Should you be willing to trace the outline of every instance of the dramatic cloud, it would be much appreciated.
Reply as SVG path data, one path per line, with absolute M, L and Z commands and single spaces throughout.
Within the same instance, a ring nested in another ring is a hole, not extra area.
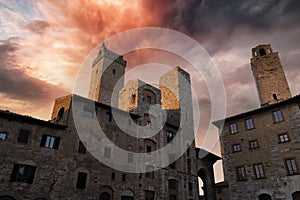
M 251 48 L 264 43 L 271 43 L 274 50 L 279 52 L 293 95 L 300 93 L 300 86 L 297 82 L 300 78 L 300 58 L 299 54 L 300 50 L 300 2 L 296 0 L 279 1 L 275 0 L 262 1 L 252 0 L 237 1 L 203 0 L 115 0 L 111 1 L 105 0 L 24 0 L 15 1 L 2 0 L 0 4 L 0 34 L 1 40 L 0 59 L 1 63 L 0 70 L 0 91 L 2 99 L 1 108 L 9 109 L 17 112 L 29 114 L 47 119 L 51 111 L 51 106 L 41 110 L 37 108 L 38 102 L 51 102 L 55 98 L 72 91 L 74 81 L 79 68 L 86 55 L 97 45 L 108 37 L 120 32 L 135 28 L 153 26 L 168 28 L 182 32 L 198 41 L 209 53 L 218 67 L 223 78 L 227 94 L 227 116 L 248 110 L 259 106 L 255 85 L 250 66 Z M 186 66 L 186 62 L 175 63 L 171 56 L 161 52 L 154 53 L 138 51 L 124 55 L 128 62 L 128 69 L 155 60 L 165 64 Z M 203 111 L 209 113 L 210 100 L 203 80 L 194 78 L 193 81 L 200 85 L 199 89 L 204 92 L 199 101 L 203 107 Z M 204 135 L 199 133 L 197 142 L 198 146 L 203 143 Z M 216 130 L 209 134 L 218 134 Z M 29 109 L 33 105 L 36 109 Z

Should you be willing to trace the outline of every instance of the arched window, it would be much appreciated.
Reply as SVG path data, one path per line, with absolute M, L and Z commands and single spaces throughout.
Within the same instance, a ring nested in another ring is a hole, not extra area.
M 148 96 L 146 98 L 147 103 L 151 104 L 149 103 L 151 103 L 151 98 L 152 97 Z
M 300 200 L 300 191 L 296 191 L 298 192 L 294 192 L 292 195 L 293 200 Z
M 169 189 L 172 190 L 177 190 L 177 181 L 173 179 L 171 179 L 170 178 L 169 182 L 168 186 L 169 184 Z
M 263 193 L 265 194 L 260 194 L 258 197 L 259 200 L 272 200 L 271 196 L 269 194 Z
M 100 192 L 100 196 L 99 200 L 112 200 L 113 198 L 113 191 L 111 187 L 107 186 L 103 186 L 102 188 L 101 186 Z
M 134 193 L 130 190 L 124 190 L 123 192 L 122 190 L 121 196 L 121 200 L 134 200 Z
M 260 56 L 262 56 L 266 55 L 266 53 L 265 49 L 261 48 L 260 50 L 259 48 L 259 52 Z
M 60 108 L 60 109 L 57 115 L 57 118 L 60 119 L 63 115 L 65 111 L 65 108 L 64 107 Z
M 277 94 L 274 94 L 272 95 L 274 100 L 278 100 Z
M 100 194 L 100 200 L 111 200 L 110 194 L 106 192 L 104 192 Z

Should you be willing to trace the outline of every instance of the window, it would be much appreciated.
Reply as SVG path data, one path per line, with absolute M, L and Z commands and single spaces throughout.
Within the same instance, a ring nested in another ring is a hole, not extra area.
M 238 132 L 237 129 L 237 124 L 235 123 L 231 124 L 230 125 L 230 130 L 231 134 L 233 134 Z
M 241 147 L 240 144 L 234 144 L 233 146 L 232 144 L 233 152 L 240 152 L 241 151 Z
M 260 56 L 262 56 L 266 55 L 266 51 L 262 48 L 258 50 L 260 51 L 259 52 Z
M 56 137 L 48 135 L 43 134 L 42 137 L 41 143 L 40 146 L 43 147 L 54 149 L 58 149 L 59 148 L 60 138 L 58 137 Z
M 146 102 L 150 104 L 151 102 L 151 97 L 149 96 L 146 97 Z
M 175 158 L 173 154 L 169 154 L 169 164 L 170 162 L 169 167 L 172 169 L 176 169 L 176 162 Z
M 264 172 L 263 165 L 261 164 L 255 164 L 254 166 L 254 170 L 256 178 L 258 179 L 265 178 L 265 173 Z
M 237 181 L 242 181 L 246 180 L 246 174 L 245 167 L 243 166 L 239 166 L 241 167 L 237 167 L 236 170 Z
M 278 100 L 277 94 L 274 94 L 272 95 L 274 100 Z
M 84 105 L 82 113 L 83 116 L 87 117 L 91 117 L 91 119 L 94 115 L 94 107 L 89 105 Z
M 150 165 L 146 165 L 146 172 L 145 177 L 148 178 L 154 179 L 154 167 Z
M 149 128 L 151 128 L 151 122 L 149 121 L 146 122 L 146 127 Z
M 133 163 L 133 154 L 132 153 L 128 153 L 128 163 Z
M 170 180 L 169 181 L 169 189 L 176 190 L 177 190 L 177 181 L 172 179 Z
M 136 101 L 136 94 L 132 94 L 130 100 L 131 103 L 135 103 Z
M 106 112 L 105 117 L 105 121 L 107 122 L 111 122 L 112 120 L 112 114 L 110 112 Z
M 32 184 L 35 174 L 36 168 L 37 167 L 28 165 L 20 164 L 14 164 L 13 170 L 11 175 L 10 180 L 12 182 L 20 182 Z
M 122 181 L 126 181 L 126 174 L 122 174 Z
M 79 141 L 78 153 L 85 154 L 86 154 L 86 148 L 84 144 L 82 143 L 84 142 Z
M 60 109 L 57 115 L 57 119 L 63 118 L 62 117 L 65 111 L 65 108 L 63 107 L 61 108 Z
M 167 139 L 167 143 L 170 143 L 174 137 L 174 133 L 170 131 L 167 131 L 166 134 Z
M 19 133 L 19 135 L 17 141 L 17 142 L 22 143 L 28 143 L 28 139 L 30 134 L 30 131 L 28 130 L 21 129 Z
M 7 136 L 7 133 L 3 132 L 0 132 L 0 141 L 3 140 L 1 141 L 5 141 Z
M 86 187 L 87 173 L 82 172 L 78 172 L 76 187 L 78 189 L 85 189 Z
M 111 177 L 112 180 L 115 180 L 115 174 L 116 173 L 112 172 Z
M 146 151 L 147 153 L 151 153 L 152 151 L 152 147 L 148 145 L 146 147 Z
M 289 175 L 293 175 L 298 174 L 298 171 L 295 159 L 286 159 L 285 162 L 287 171 Z
M 193 185 L 190 181 L 188 184 L 189 193 L 192 194 L 193 192 Z
M 114 69 L 113 68 L 112 72 L 115 76 L 116 73 L 116 70 Z
M 251 141 L 249 143 L 249 147 L 250 149 L 254 149 L 259 148 L 258 141 L 256 140 Z
M 280 134 L 279 137 L 279 143 L 283 143 L 288 142 L 290 141 L 289 137 L 287 133 L 283 133 L 285 134 Z
M 246 130 L 249 130 L 254 128 L 253 120 L 250 118 L 245 120 L 246 126 Z
M 191 174 L 191 159 L 188 159 L 187 162 L 188 174 Z
M 111 148 L 107 147 L 104 147 L 104 157 L 107 158 L 111 158 Z
M 278 110 L 278 111 L 273 112 L 274 120 L 274 122 L 282 122 L 283 121 L 283 117 L 281 111 Z

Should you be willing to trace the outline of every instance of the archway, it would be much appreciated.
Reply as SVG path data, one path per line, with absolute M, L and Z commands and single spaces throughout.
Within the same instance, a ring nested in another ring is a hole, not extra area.
M 208 192 L 207 194 L 207 192 L 208 178 L 206 170 L 202 168 L 202 169 L 199 170 L 198 175 L 202 181 L 203 185 L 202 187 L 203 193 L 205 200 L 207 199 Z
M 272 200 L 271 196 L 269 194 L 263 193 L 264 194 L 260 194 L 258 197 L 259 200 Z
M 110 194 L 106 192 L 104 192 L 100 194 L 100 200 L 110 200 L 111 198 Z
M 111 188 L 108 186 L 103 186 L 102 188 L 101 186 L 100 192 L 100 196 L 99 200 L 112 200 L 113 198 L 113 192 L 112 188 Z
M 0 200 L 16 200 L 16 199 L 10 196 L 6 195 L 2 196 L 0 196 Z
M 121 200 L 134 200 L 134 193 L 130 190 L 124 190 L 123 192 L 122 190 L 121 196 Z
M 57 115 L 57 119 L 60 119 L 63 115 L 65 111 L 65 108 L 64 107 L 60 108 L 60 109 Z
M 294 192 L 292 195 L 293 200 L 300 200 L 300 191 L 296 191 L 298 192 Z
M 202 187 L 204 194 L 204 199 L 207 200 L 216 200 L 215 182 L 214 177 L 214 172 L 213 165 L 218 161 L 216 160 L 221 160 L 221 158 L 207 151 L 202 149 L 196 148 L 197 160 L 198 177 L 200 177 L 203 183 L 203 187 Z

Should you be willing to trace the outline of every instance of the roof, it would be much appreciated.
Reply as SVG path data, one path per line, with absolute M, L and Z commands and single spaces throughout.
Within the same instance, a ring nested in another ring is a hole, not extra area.
M 63 129 L 67 128 L 67 126 L 54 123 L 50 122 L 51 121 L 46 121 L 29 116 L 25 115 L 23 115 L 11 112 L 7 110 L 0 110 L 0 117 L 1 117 L 5 118 L 9 120 L 13 120 L 17 121 L 24 122 L 31 124 L 37 124 L 43 126 L 59 129 Z
M 300 101 L 300 94 L 299 94 L 295 96 L 286 100 L 281 101 L 273 104 L 265 105 L 259 108 L 254 109 L 249 111 L 232 116 L 222 119 L 218 120 L 213 122 L 214 125 L 218 127 L 224 123 L 224 121 L 231 121 L 237 119 L 244 118 L 242 117 L 247 117 L 250 115 L 254 114 L 268 110 L 276 108 L 281 106 L 286 105 L 292 102 L 299 101 Z

